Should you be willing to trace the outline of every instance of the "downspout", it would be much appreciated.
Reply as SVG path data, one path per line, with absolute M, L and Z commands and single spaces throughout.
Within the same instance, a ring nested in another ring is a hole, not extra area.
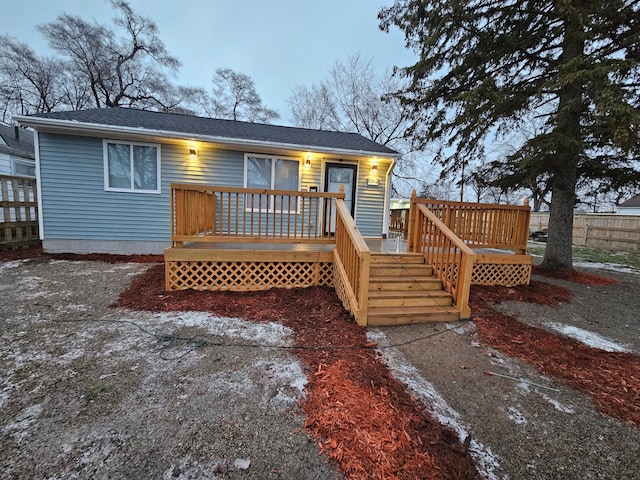
M 385 187 L 384 210 L 382 236 L 384 238 L 388 238 L 389 225 L 390 221 L 390 200 L 391 196 L 390 191 L 390 179 L 392 171 L 395 165 L 395 158 L 392 157 L 388 168 L 385 174 Z
M 34 129 L 33 135 L 34 145 L 36 176 L 37 205 L 38 213 L 39 237 L 42 242 L 44 239 L 44 229 L 43 210 L 42 193 L 41 170 L 40 160 L 39 143 L 39 138 L 38 131 Z

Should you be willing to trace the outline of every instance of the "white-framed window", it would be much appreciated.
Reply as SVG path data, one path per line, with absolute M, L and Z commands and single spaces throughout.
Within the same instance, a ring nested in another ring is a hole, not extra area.
M 299 174 L 300 163 L 298 159 L 285 158 L 277 156 L 250 154 L 245 154 L 244 187 L 250 188 L 299 191 L 300 173 Z M 297 209 L 297 202 L 294 210 L 289 210 L 287 205 L 281 205 L 281 197 L 254 195 L 252 205 L 248 204 L 245 208 L 263 211 L 274 211 L 279 212 L 283 211 L 283 207 L 290 213 L 295 213 Z
M 36 175 L 35 168 L 35 163 L 25 161 L 13 158 L 13 175 L 27 177 L 34 177 L 34 179 Z
M 104 160 L 104 175 L 105 191 L 144 193 L 161 193 L 160 150 L 160 145 L 134 142 L 127 142 L 103 140 Z

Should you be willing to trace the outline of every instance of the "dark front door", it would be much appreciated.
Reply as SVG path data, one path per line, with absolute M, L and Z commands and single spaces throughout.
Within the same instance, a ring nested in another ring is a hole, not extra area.
M 357 165 L 347 165 L 336 163 L 327 163 L 325 166 L 325 180 L 324 191 L 330 193 L 339 193 L 340 185 L 344 185 L 345 203 L 351 214 L 354 218 L 355 208 L 355 201 L 357 174 Z M 325 223 L 329 229 L 328 233 L 335 233 L 335 209 L 332 209 L 327 222 Z

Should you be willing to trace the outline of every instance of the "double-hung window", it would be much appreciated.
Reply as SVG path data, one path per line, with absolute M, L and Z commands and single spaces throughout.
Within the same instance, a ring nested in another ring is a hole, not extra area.
M 245 188 L 275 190 L 286 190 L 299 191 L 299 161 L 273 156 L 246 154 L 245 159 Z M 288 211 L 290 213 L 296 213 L 297 205 L 282 205 L 282 196 L 274 195 L 252 195 L 252 204 L 248 204 L 247 208 L 263 211 L 276 212 Z
M 160 146 L 156 144 L 151 144 L 127 142 L 121 142 L 107 140 L 103 141 L 104 149 L 104 174 L 105 190 L 110 191 L 144 193 L 160 193 Z

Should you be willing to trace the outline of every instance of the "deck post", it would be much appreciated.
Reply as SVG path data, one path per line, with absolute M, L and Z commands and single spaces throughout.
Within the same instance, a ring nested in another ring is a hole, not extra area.
M 414 252 L 414 235 L 413 235 L 415 228 L 414 222 L 416 217 L 416 205 L 415 200 L 417 195 L 415 189 L 411 190 L 410 207 L 407 220 L 406 231 L 407 248 L 407 252 Z
M 516 227 L 518 232 L 522 235 L 519 245 L 516 246 L 515 251 L 515 255 L 525 255 L 527 250 L 529 230 L 531 211 L 529 204 L 529 199 L 530 198 L 526 197 L 523 202 L 523 207 L 529 207 L 524 213 L 523 215 L 519 216 L 520 222 Z

